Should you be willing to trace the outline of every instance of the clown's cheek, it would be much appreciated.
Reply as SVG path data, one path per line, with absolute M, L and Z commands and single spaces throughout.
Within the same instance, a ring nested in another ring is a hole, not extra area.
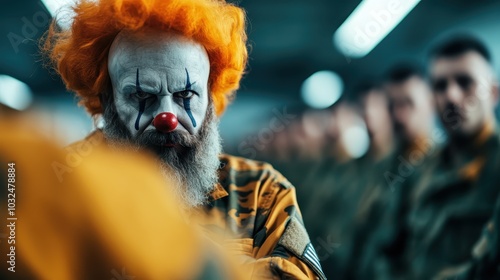
M 135 136 L 137 134 L 137 130 L 135 128 L 135 122 L 137 118 L 139 112 L 135 109 L 129 108 L 129 106 L 125 107 L 125 109 L 122 105 L 122 107 L 117 107 L 117 113 L 120 120 L 124 123 L 131 134 Z M 119 106 L 118 103 L 117 106 Z M 140 118 L 143 119 L 143 117 Z

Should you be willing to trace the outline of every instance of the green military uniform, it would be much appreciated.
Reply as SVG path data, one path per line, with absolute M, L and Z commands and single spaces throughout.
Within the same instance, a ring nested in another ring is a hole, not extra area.
M 430 279 L 446 267 L 459 265 L 470 258 L 471 250 L 479 236 L 484 225 L 491 217 L 499 191 L 497 175 L 498 165 L 497 159 L 500 145 L 499 136 L 495 133 L 484 140 L 480 140 L 461 146 L 459 152 L 453 150 L 451 145 L 447 145 L 438 155 L 434 161 L 418 180 L 412 191 L 408 202 L 411 207 L 407 217 L 408 235 L 406 258 L 411 276 L 415 279 Z
M 450 143 L 436 153 L 430 153 L 430 156 L 420 168 L 397 189 L 378 231 L 374 235 L 375 245 L 366 249 L 375 251 L 370 260 L 378 264 L 371 267 L 380 279 L 432 279 L 448 268 L 456 267 L 469 259 L 473 245 L 479 237 L 483 226 L 491 216 L 498 192 L 495 178 L 498 167 L 499 140 L 497 133 L 491 134 L 461 147 L 459 151 L 454 150 Z
M 306 224 L 309 228 L 313 242 L 316 242 L 318 255 L 323 263 L 324 270 L 327 276 L 338 279 L 348 279 L 353 272 L 349 264 L 363 248 L 356 242 L 362 242 L 366 237 L 366 231 L 376 219 L 379 207 L 384 203 L 379 204 L 381 198 L 385 197 L 383 193 L 390 190 L 385 183 L 383 175 L 385 171 L 389 170 L 395 155 L 391 153 L 380 160 L 368 155 L 356 160 L 344 163 L 332 163 L 328 173 L 326 168 L 318 175 L 314 184 L 315 190 L 305 214 Z
M 294 169 L 295 174 L 290 174 L 291 169 L 283 168 L 284 174 L 288 174 L 287 178 L 291 177 L 294 183 L 297 187 L 297 195 L 303 214 L 306 227 L 311 237 L 311 241 L 317 252 L 320 261 L 327 261 L 329 271 L 332 271 L 332 267 L 337 263 L 331 263 L 332 256 L 340 245 L 339 232 L 342 228 L 340 223 L 346 209 L 345 205 L 342 202 L 342 194 L 344 189 L 351 184 L 356 175 L 355 166 L 355 161 L 340 162 L 334 158 L 326 158 L 319 162 L 306 164 L 293 163 L 302 167 Z M 328 233 L 327 229 L 332 229 Z M 331 272 L 330 275 L 335 276 Z
M 411 145 L 401 142 L 396 150 L 383 162 L 376 164 L 372 163 L 371 170 L 365 178 L 365 185 L 369 185 L 358 205 L 358 213 L 355 220 L 356 224 L 354 231 L 353 249 L 350 257 L 348 270 L 350 274 L 350 279 L 387 279 L 388 269 L 386 265 L 388 256 L 391 260 L 397 260 L 399 252 L 391 252 L 392 248 L 385 248 L 397 239 L 399 228 L 400 213 L 397 209 L 405 191 L 411 183 L 412 178 L 416 176 L 428 160 L 428 156 L 434 152 L 435 147 L 423 141 L 416 141 Z M 369 166 L 363 169 L 371 168 Z
M 500 279 L 500 196 L 499 196 L 492 219 L 487 223 L 483 230 L 481 237 L 476 243 L 471 253 L 471 260 L 454 267 L 448 267 L 442 270 L 435 278 L 439 280 L 453 279 L 456 280 L 475 280 L 480 279 L 487 280 Z
M 395 149 L 383 158 L 378 160 L 368 155 L 360 159 L 358 165 L 356 194 L 350 198 L 351 207 L 351 216 L 347 217 L 345 233 L 342 239 L 343 244 L 339 251 L 343 264 L 344 270 L 342 279 L 356 279 L 360 271 L 359 269 L 362 263 L 362 256 L 365 252 L 365 247 L 374 229 L 378 225 L 392 192 L 392 187 L 387 181 L 385 177 L 386 172 L 392 170 L 397 163 L 397 159 L 400 154 L 399 149 Z
M 500 196 L 499 196 L 494 214 L 492 219 L 485 227 L 482 235 L 479 241 L 476 245 L 473 252 L 474 258 L 472 268 L 467 275 L 467 280 L 480 279 L 500 279 Z
M 377 275 L 376 279 L 456 279 L 443 277 L 443 275 L 456 275 L 467 268 L 465 264 L 470 258 L 472 249 L 481 234 L 482 229 L 492 214 L 498 192 L 496 175 L 499 165 L 499 152 L 500 142 L 496 133 L 477 141 L 464 145 L 457 151 L 449 144 L 436 153 L 429 153 L 430 157 L 404 182 L 396 189 L 387 212 L 373 238 L 375 242 L 367 247 L 367 251 L 374 251 L 369 259 L 371 266 L 369 271 Z

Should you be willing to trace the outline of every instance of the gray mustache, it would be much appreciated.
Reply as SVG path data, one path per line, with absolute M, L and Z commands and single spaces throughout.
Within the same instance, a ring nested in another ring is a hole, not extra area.
M 163 133 L 155 131 L 146 131 L 140 135 L 136 138 L 136 142 L 141 145 L 147 145 L 162 146 L 166 144 L 177 144 L 186 147 L 193 147 L 196 143 L 195 137 L 187 136 L 181 133 L 176 131 L 168 133 Z

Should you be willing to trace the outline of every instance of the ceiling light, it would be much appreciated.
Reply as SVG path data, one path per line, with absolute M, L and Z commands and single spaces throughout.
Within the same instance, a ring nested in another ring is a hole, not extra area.
M 31 90 L 28 85 L 10 76 L 6 75 L 0 75 L 0 103 L 11 108 L 22 111 L 27 108 L 32 102 L 33 98 Z
M 366 55 L 378 45 L 402 20 L 421 0 L 363 0 L 352 13 L 338 29 L 334 34 L 333 39 L 334 44 L 342 54 L 349 57 L 360 58 Z
M 40 0 L 45 6 L 53 18 L 57 16 L 58 20 L 57 22 L 60 27 L 64 29 L 69 29 L 72 23 L 74 15 L 74 11 L 71 9 L 65 9 L 72 6 L 75 2 L 75 0 Z
M 304 102 L 308 105 L 313 108 L 319 109 L 323 109 L 328 107 L 332 105 L 339 99 L 342 94 L 343 88 L 343 84 L 342 80 L 335 72 L 329 71 L 320 71 L 315 73 L 305 80 L 302 86 L 301 91 Z

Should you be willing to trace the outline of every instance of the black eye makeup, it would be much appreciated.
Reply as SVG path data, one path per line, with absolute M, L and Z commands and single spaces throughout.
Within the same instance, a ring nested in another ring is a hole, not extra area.
M 191 90 L 184 90 L 182 91 L 176 92 L 172 95 L 175 97 L 185 99 L 189 99 L 193 97 L 195 95 L 200 95 L 196 92 Z
M 192 89 L 192 84 L 193 86 L 196 82 L 191 83 L 190 81 L 190 77 L 188 72 L 187 69 L 185 69 L 186 73 L 186 84 L 183 90 L 175 92 L 173 93 L 174 97 L 186 99 L 192 98 L 195 95 L 199 96 L 198 92 Z
M 137 92 L 135 92 L 134 95 L 136 98 L 140 100 L 145 99 L 149 97 L 150 97 L 151 94 L 141 91 Z
M 156 99 L 156 95 L 147 93 L 143 91 L 140 85 L 139 76 L 139 69 L 137 69 L 136 76 L 136 91 L 133 95 L 137 98 L 139 103 L 138 106 L 138 115 L 135 122 L 135 129 L 139 131 L 139 127 L 140 119 L 145 110 L 147 101 L 149 100 Z M 160 91 L 161 93 L 161 88 Z
M 128 86 L 123 90 L 127 94 L 131 97 L 130 102 L 137 104 L 138 112 L 135 122 L 135 128 L 138 132 L 141 118 L 145 111 L 147 107 L 152 105 L 159 97 L 158 96 L 162 91 L 162 87 L 157 94 L 145 91 L 141 86 L 141 83 L 139 78 L 140 74 L 140 71 L 137 67 L 136 74 L 136 78 L 135 85 Z M 192 82 L 187 68 L 185 68 L 186 76 L 186 82 L 184 88 L 180 90 L 173 93 L 172 96 L 178 99 L 179 105 L 183 106 L 191 122 L 193 127 L 197 127 L 197 123 L 192 113 L 191 104 L 192 99 L 195 95 L 200 97 L 200 95 L 197 91 L 192 89 L 192 86 L 197 82 Z
M 185 68 L 186 74 L 186 82 L 185 89 L 179 93 L 190 97 L 183 97 L 183 102 L 184 108 L 190 119 L 192 123 L 193 127 L 196 127 L 196 121 L 193 116 L 191 110 L 190 104 L 191 100 L 191 98 L 194 94 L 198 95 L 198 93 L 197 93 L 191 89 L 192 85 L 196 82 L 191 83 L 190 80 L 189 72 L 188 72 L 187 68 Z

